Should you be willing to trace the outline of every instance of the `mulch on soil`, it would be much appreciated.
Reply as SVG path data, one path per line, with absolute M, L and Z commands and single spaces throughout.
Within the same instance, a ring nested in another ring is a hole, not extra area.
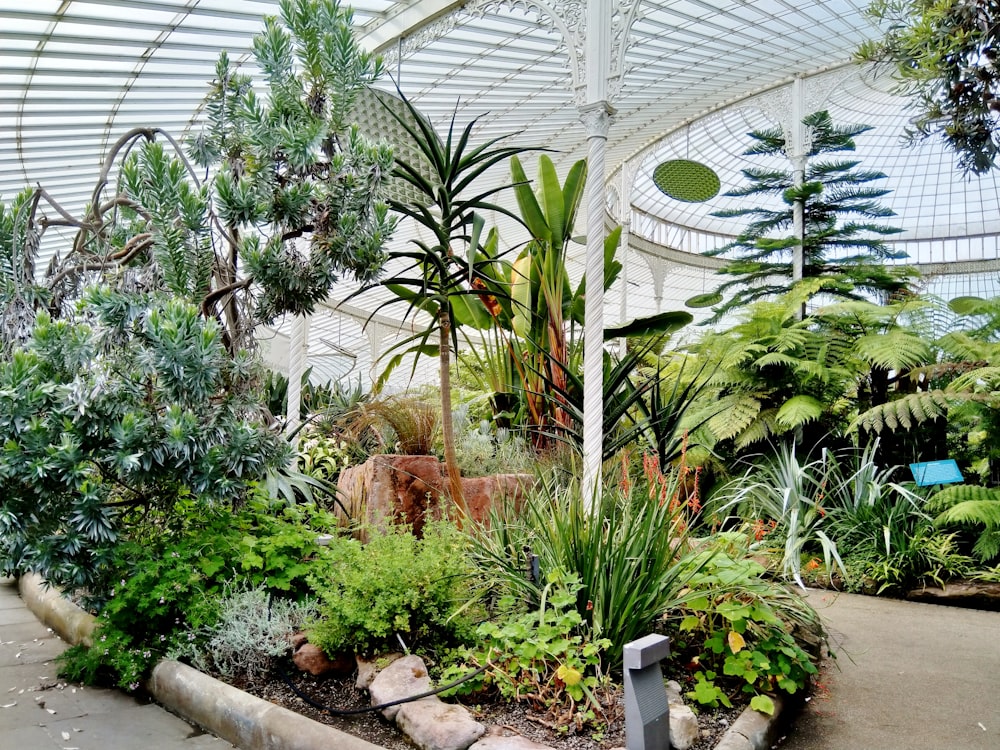
M 486 725 L 489 731 L 520 735 L 535 742 L 560 750 L 608 750 L 625 746 L 624 713 L 620 691 L 612 699 L 607 711 L 610 720 L 604 726 L 575 733 L 554 726 L 541 714 L 523 703 L 494 702 L 467 706 L 477 720 Z M 413 746 L 395 726 L 376 712 L 347 716 L 340 716 L 315 707 L 298 695 L 275 671 L 268 678 L 251 681 L 214 676 L 265 700 L 390 750 L 412 750 Z M 337 710 L 351 710 L 370 706 L 369 692 L 355 688 L 355 677 L 314 677 L 293 669 L 285 674 L 295 688 L 315 703 Z M 711 750 L 742 710 L 740 706 L 732 709 L 704 709 L 698 715 L 702 736 L 691 750 Z

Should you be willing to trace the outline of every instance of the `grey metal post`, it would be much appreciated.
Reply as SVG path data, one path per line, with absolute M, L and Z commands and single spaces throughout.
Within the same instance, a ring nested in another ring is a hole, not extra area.
M 669 708 L 666 690 L 659 664 L 661 660 L 669 656 L 670 639 L 660 635 L 649 635 L 624 645 L 623 654 L 626 745 L 627 750 L 670 750 Z

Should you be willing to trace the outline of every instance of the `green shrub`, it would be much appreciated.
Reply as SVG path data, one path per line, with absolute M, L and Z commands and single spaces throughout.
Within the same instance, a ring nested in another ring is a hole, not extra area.
M 170 653 L 190 653 L 202 644 L 218 620 L 227 585 L 262 587 L 291 598 L 301 598 L 308 590 L 304 581 L 319 547 L 316 542 L 317 530 L 333 528 L 335 522 L 325 514 L 298 507 L 285 508 L 278 514 L 269 506 L 255 503 L 236 514 L 192 502 L 185 505 L 171 528 L 154 523 L 117 546 L 107 575 L 116 577 L 105 582 L 108 598 L 94 602 L 100 608 L 93 646 L 76 646 L 63 656 L 63 674 L 88 683 L 112 683 L 124 689 L 135 689 L 157 661 Z
M 762 579 L 765 568 L 746 557 L 748 540 L 740 534 L 723 536 L 724 548 L 709 548 L 702 552 L 698 570 L 688 583 L 692 595 L 670 613 L 670 620 L 677 628 L 676 648 L 696 667 L 688 696 L 705 705 L 731 705 L 730 697 L 735 691 L 754 696 L 754 707 L 767 713 L 773 712 L 773 703 L 765 696 L 780 691 L 792 694 L 804 688 L 817 669 L 810 654 L 805 651 L 792 633 L 803 634 L 815 643 L 821 642 L 822 630 L 817 615 L 805 601 L 779 584 Z
M 471 632 L 471 622 L 466 610 L 471 598 L 470 569 L 467 551 L 467 537 L 448 521 L 426 523 L 422 538 L 417 538 L 405 527 L 395 526 L 385 530 L 371 529 L 366 543 L 350 538 L 336 538 L 322 551 L 322 562 L 308 578 L 319 600 L 319 620 L 309 628 L 309 640 L 330 654 L 351 651 L 370 654 L 385 648 L 398 648 L 401 641 L 406 648 L 433 648 L 462 642 Z
M 477 646 L 458 650 L 457 659 L 441 675 L 440 681 L 446 683 L 465 675 L 478 666 L 487 668 L 478 679 L 466 681 L 446 694 L 475 694 L 481 692 L 494 692 L 507 700 L 526 701 L 537 709 L 545 711 L 564 727 L 573 724 L 578 729 L 603 713 L 599 692 L 609 684 L 608 676 L 601 669 L 602 654 L 612 645 L 609 639 L 592 640 L 584 634 L 583 621 L 575 607 L 581 584 L 576 577 L 553 571 L 547 577 L 538 609 L 504 616 L 502 623 L 487 620 L 476 629 Z
M 225 506 L 240 502 L 268 469 L 286 464 L 290 452 L 283 440 L 263 427 L 252 386 L 258 367 L 247 355 L 227 356 L 217 323 L 199 317 L 197 308 L 181 301 L 121 294 L 98 288 L 90 293 L 78 318 L 55 321 L 40 313 L 29 345 L 0 362 L 0 566 L 6 574 L 36 571 L 55 585 L 96 587 L 112 557 L 117 537 L 143 511 L 170 513 L 176 502 L 193 498 L 204 504 Z

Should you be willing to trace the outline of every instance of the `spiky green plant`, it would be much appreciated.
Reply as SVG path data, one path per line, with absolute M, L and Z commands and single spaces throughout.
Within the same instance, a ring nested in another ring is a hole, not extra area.
M 490 212 L 511 215 L 508 210 L 490 200 L 505 187 L 481 190 L 477 184 L 491 168 L 526 150 L 521 147 L 501 145 L 504 135 L 476 145 L 473 138 L 477 120 L 470 121 L 459 131 L 453 116 L 444 141 L 408 98 L 401 95 L 406 117 L 386 108 L 408 134 L 419 156 L 412 159 L 398 158 L 392 174 L 412 189 L 413 200 L 394 199 L 389 202 L 395 212 L 426 231 L 426 240 L 415 235 L 404 249 L 393 251 L 394 259 L 407 265 L 381 282 L 407 306 L 406 317 L 421 311 L 430 318 L 424 330 L 394 347 L 393 367 L 404 353 L 439 357 L 439 367 L 444 455 L 450 497 L 463 517 L 466 512 L 451 415 L 451 354 L 458 349 L 458 328 L 463 325 L 484 329 L 491 325 L 491 317 L 473 285 L 481 264 L 493 261 L 482 257 L 484 214 Z
M 685 598 L 685 583 L 699 568 L 689 563 L 686 504 L 669 502 L 680 491 L 676 474 L 667 474 L 649 495 L 650 487 L 635 485 L 629 492 L 607 487 L 592 504 L 584 503 L 578 482 L 563 484 L 556 475 L 543 475 L 521 505 L 493 509 L 488 524 L 476 530 L 472 549 L 485 586 L 497 595 L 513 595 L 531 609 L 539 607 L 546 575 L 557 571 L 578 578 L 582 586 L 577 595 L 577 610 L 595 637 L 611 639 L 610 658 L 619 663 L 623 645 L 649 632 L 656 619 Z M 538 576 L 532 575 L 532 556 L 537 556 Z

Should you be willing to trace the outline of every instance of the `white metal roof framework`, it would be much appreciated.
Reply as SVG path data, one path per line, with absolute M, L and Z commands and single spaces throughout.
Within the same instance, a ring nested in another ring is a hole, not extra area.
M 474 0 L 359 0 L 353 3 L 357 33 L 367 47 L 383 52 L 402 89 L 433 122 L 443 126 L 456 110 L 460 121 L 479 116 L 481 138 L 514 132 L 514 142 L 551 149 L 561 172 L 586 155 L 607 126 L 604 179 L 599 185 L 612 219 L 625 224 L 629 238 L 625 278 L 606 300 L 606 315 L 613 319 L 679 307 L 685 298 L 713 287 L 712 263 L 695 254 L 731 237 L 740 227 L 709 215 L 729 202 L 723 196 L 704 204 L 682 204 L 663 195 L 651 182 L 652 168 L 668 158 L 692 158 L 712 165 L 722 177 L 723 191 L 738 184 L 750 128 L 788 122 L 790 81 L 805 75 L 809 110 L 828 107 L 836 120 L 877 126 L 858 143 L 863 164 L 887 172 L 904 244 L 913 261 L 935 264 L 931 288 L 945 293 L 995 293 L 998 232 L 996 176 L 965 179 L 954 170 L 954 158 L 935 142 L 908 149 L 899 140 L 908 116 L 902 101 L 888 93 L 886 82 L 848 63 L 858 43 L 878 33 L 862 13 L 868 0 Z M 9 199 L 24 185 L 40 183 L 72 213 L 82 211 L 106 148 L 131 127 L 157 125 L 180 138 L 200 126 L 200 107 L 220 48 L 244 63 L 262 15 L 278 13 L 277 2 L 262 0 L 0 0 L 0 198 Z M 401 324 L 385 314 L 361 331 L 371 305 L 363 297 L 337 315 L 316 317 L 307 349 L 317 377 L 368 376 L 372 357 Z M 65 240 L 50 229 L 41 250 L 44 256 Z M 287 347 L 287 332 L 273 331 L 275 352 Z M 517 240 L 514 228 L 501 226 L 502 236 Z M 572 272 L 582 274 L 582 247 Z

